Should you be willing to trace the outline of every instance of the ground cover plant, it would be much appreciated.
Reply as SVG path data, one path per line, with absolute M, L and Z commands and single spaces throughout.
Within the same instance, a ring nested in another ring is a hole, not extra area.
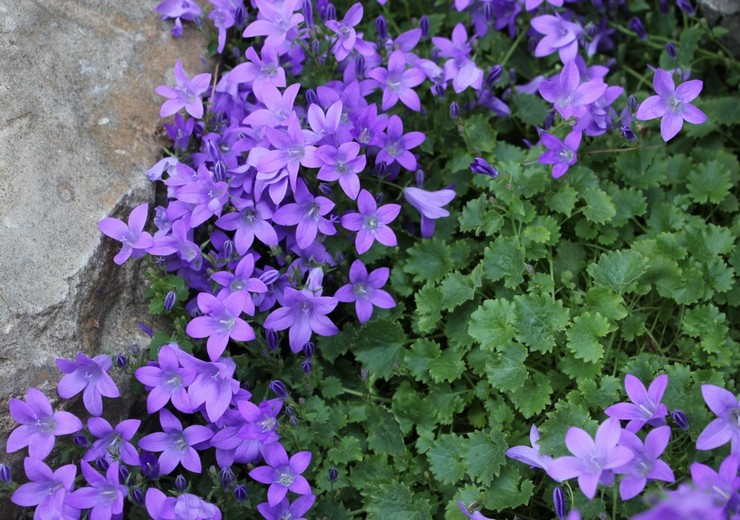
M 709 26 L 689 1 L 440 0 L 432 3 L 210 0 L 205 11 L 189 0 L 164 0 L 156 8 L 178 37 L 186 29 L 210 34 L 214 73 L 194 74 L 174 64 L 174 82 L 158 87 L 171 146 L 146 175 L 159 187 L 158 204 L 136 206 L 126 222 L 108 217 L 99 223 L 102 233 L 122 244 L 114 262 L 147 261 L 152 313 L 170 316 L 173 328 L 155 332 L 148 350 L 58 361 L 60 398 L 82 397 L 90 418 L 53 410 L 46 396 L 33 388 L 9 410 L 20 426 L 9 437 L 7 452 L 27 450 L 24 479 L 0 465 L 2 488 L 18 506 L 36 507 L 35 518 L 273 519 L 580 518 L 723 518 L 740 516 L 740 403 L 737 397 L 737 318 L 738 142 L 740 66 L 722 44 L 723 29 Z M 120 394 L 107 372 L 114 367 L 131 373 L 143 413 L 114 425 L 103 419 L 105 398 Z

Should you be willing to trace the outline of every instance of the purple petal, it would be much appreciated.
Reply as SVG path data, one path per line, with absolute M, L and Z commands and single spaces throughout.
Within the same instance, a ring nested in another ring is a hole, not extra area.
M 576 477 L 582 473 L 582 464 L 580 459 L 572 456 L 565 456 L 554 460 L 548 466 L 546 471 L 551 478 L 560 482 L 566 480 Z
M 657 94 L 663 97 L 667 97 L 673 95 L 675 90 L 675 86 L 671 73 L 659 68 L 655 72 L 653 82 L 654 88 Z
M 705 428 L 697 439 L 696 444 L 696 448 L 699 450 L 710 450 L 723 445 L 731 440 L 733 436 L 733 432 L 728 423 L 723 419 L 719 418 L 714 420 Z
M 665 142 L 669 141 L 679 133 L 683 125 L 683 118 L 679 115 L 677 115 L 667 112 L 663 117 L 661 121 L 661 135 Z

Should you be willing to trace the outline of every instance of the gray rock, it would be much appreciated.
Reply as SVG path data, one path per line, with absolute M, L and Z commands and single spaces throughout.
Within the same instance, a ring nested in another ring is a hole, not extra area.
M 153 201 L 153 189 L 143 173 L 157 161 L 164 143 L 158 111 L 163 99 L 152 91 L 158 84 L 173 83 L 172 68 L 179 57 L 190 75 L 205 71 L 205 45 L 201 34 L 187 26 L 184 37 L 176 40 L 169 35 L 170 23 L 160 21 L 153 11 L 157 0 L 0 0 L 0 245 L 0 444 L 2 448 L 13 424 L 7 413 L 8 398 L 23 396 L 28 386 L 35 386 L 54 396 L 59 376 L 54 363 L 55 357 L 72 357 L 79 351 L 92 355 L 105 351 L 115 353 L 124 350 L 133 342 L 147 340 L 135 324 L 138 319 L 147 320 L 141 289 L 140 263 L 130 262 L 120 268 L 111 261 L 117 244 L 99 233 L 97 221 L 109 215 L 125 218 L 132 207 L 144 201 Z M 0 508 L 0 519 L 10 517 Z
M 711 27 L 718 25 L 728 30 L 728 32 L 722 39 L 736 59 L 740 57 L 740 0 L 698 0 L 700 14 L 706 18 Z

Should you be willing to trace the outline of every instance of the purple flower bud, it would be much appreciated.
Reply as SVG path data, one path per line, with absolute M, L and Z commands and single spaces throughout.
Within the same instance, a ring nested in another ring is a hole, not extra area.
M 453 101 L 450 105 L 449 109 L 451 118 L 454 119 L 458 119 L 460 111 L 460 110 L 459 106 L 457 102 Z
M 382 179 L 386 176 L 387 170 L 387 166 L 384 162 L 376 161 L 375 165 L 375 169 L 378 177 Z
M 174 290 L 170 290 L 165 297 L 164 302 L 164 308 L 165 312 L 170 312 L 173 308 L 176 302 L 176 293 Z
M 246 20 L 244 5 L 239 5 L 234 13 L 234 21 L 236 26 L 242 28 Z
M 432 87 L 432 92 L 435 96 L 440 98 L 444 98 L 445 94 L 445 88 L 443 84 L 441 83 L 434 83 Z
M 476 157 L 470 165 L 470 170 L 474 173 L 485 175 L 495 179 L 499 174 L 498 170 L 492 166 L 489 162 L 484 159 L 480 157 Z
M 694 16 L 695 10 L 693 6 L 689 0 L 676 0 L 676 4 L 678 8 L 689 16 Z
M 555 120 L 555 112 L 552 111 L 548 111 L 545 116 L 545 118 L 543 124 L 544 129 L 547 130 L 551 128 L 554 124 Z
M 514 68 L 510 68 L 508 72 L 509 80 L 512 84 L 516 82 L 517 77 L 517 73 L 515 69 Z
M 426 15 L 423 15 L 420 20 L 419 25 L 419 26 L 421 30 L 421 38 L 425 39 L 428 37 L 429 33 L 430 26 L 429 19 Z
M 0 482 L 4 484 L 9 484 L 12 480 L 12 472 L 10 466 L 4 464 L 0 464 Z
M 627 105 L 628 109 L 631 113 L 636 111 L 638 106 L 638 102 L 635 96 L 634 95 L 630 95 L 627 99 Z
M 423 170 L 419 169 L 415 171 L 415 181 L 417 185 L 417 187 L 422 188 L 424 183 L 425 177 Z
M 305 26 L 311 29 L 314 25 L 313 7 L 311 0 L 303 0 L 302 4 L 302 8 L 304 19 Z
M 285 409 L 286 415 L 289 415 L 287 416 L 292 417 L 296 415 L 295 409 L 291 406 L 287 406 Z
M 129 350 L 132 355 L 137 356 L 140 352 L 140 348 L 137 343 L 133 343 L 129 346 Z
M 212 139 L 210 139 L 205 142 L 206 146 L 206 152 L 212 161 L 216 161 L 220 158 L 221 154 L 217 143 Z
M 82 448 L 88 448 L 91 444 L 89 439 L 81 432 L 76 432 L 73 437 L 73 443 L 78 446 Z
M 643 40 L 647 40 L 647 33 L 642 22 L 639 18 L 634 16 L 629 23 L 629 28 L 635 32 L 639 39 Z
M 364 76 L 366 63 L 365 60 L 364 56 L 360 54 L 356 59 L 355 64 L 355 74 L 359 77 L 360 77 Z
M 385 41 L 388 37 L 387 26 L 387 22 L 385 18 L 381 15 L 376 18 L 376 28 L 379 41 Z
M 226 240 L 223 244 L 222 251 L 224 259 L 228 262 L 233 258 L 234 254 L 235 246 L 233 240 Z
M 337 19 L 337 12 L 335 6 L 331 3 L 329 3 L 326 7 L 326 9 L 324 15 L 324 20 L 327 21 L 332 21 Z
M 301 365 L 303 372 L 307 375 L 311 373 L 312 368 L 312 364 L 310 360 L 306 359 L 302 361 Z
M 275 330 L 271 329 L 267 329 L 265 332 L 265 338 L 267 342 L 269 349 L 274 352 L 278 349 L 279 342 L 279 338 L 278 334 Z
M 137 324 L 141 330 L 145 333 L 151 338 L 153 338 L 154 334 L 153 332 L 147 325 L 140 321 L 137 321 Z
M 318 189 L 321 194 L 326 195 L 330 195 L 334 192 L 330 184 L 326 183 L 319 183 Z
M 492 67 L 487 75 L 486 74 L 485 82 L 488 87 L 491 87 L 497 83 L 500 79 L 502 75 L 503 71 L 502 66 L 497 64 Z
M 622 136 L 627 140 L 631 142 L 636 140 L 637 137 L 633 130 L 628 126 L 623 126 L 620 130 Z
M 565 495 L 561 487 L 556 486 L 553 492 L 553 499 L 556 515 L 559 520 L 565 520 L 566 512 L 566 500 Z
M 272 380 L 269 385 L 270 390 L 277 395 L 280 399 L 285 399 L 289 396 L 286 388 L 284 384 L 279 380 Z
M 130 475 L 130 471 L 126 465 L 122 464 L 120 464 L 118 474 L 119 478 L 119 482 L 124 483 L 126 483 Z
M 145 501 L 144 493 L 142 492 L 141 488 L 137 487 L 135 487 L 132 491 L 132 497 L 135 504 L 141 507 L 144 507 Z
M 662 14 L 667 14 L 669 10 L 669 5 L 668 0 L 659 0 L 659 9 Z
M 196 318 L 202 316 L 203 314 L 199 308 L 197 307 L 193 307 L 190 311 L 189 313 L 191 317 L 192 318 Z
M 107 471 L 107 470 L 110 465 L 110 462 L 103 456 L 101 456 L 95 459 L 95 465 L 100 471 L 104 472 Z
M 315 90 L 313 89 L 308 89 L 305 93 L 305 97 L 307 105 L 313 105 L 311 104 L 319 105 L 319 100 Z
M 665 47 L 667 53 L 670 57 L 672 59 L 676 59 L 677 55 L 676 47 L 675 43 L 671 42 L 668 42 Z
M 368 378 L 369 374 L 368 370 L 364 368 L 362 368 L 360 374 L 360 376 L 362 380 L 366 380 Z
M 115 359 L 115 363 L 117 367 L 121 369 L 125 369 L 127 367 L 128 361 L 126 356 L 122 354 L 117 354 L 114 359 Z
M 158 479 L 160 474 L 160 468 L 157 456 L 150 452 L 143 450 L 142 451 L 139 456 L 139 460 L 142 474 L 152 480 Z
M 243 484 L 239 484 L 234 487 L 234 495 L 236 499 L 240 504 L 246 501 L 248 495 L 246 486 Z
M 275 282 L 279 279 L 281 275 L 279 271 L 273 269 L 267 270 L 262 273 L 259 278 L 264 284 L 269 286 Z
M 309 341 L 303 347 L 303 352 L 306 358 L 313 358 L 315 351 L 315 347 L 314 343 Z
M 226 179 L 226 165 L 223 160 L 219 160 L 215 163 L 213 172 L 214 174 L 214 180 L 217 182 L 224 182 Z
M 376 201 L 379 205 L 381 203 L 385 200 L 385 196 L 384 193 L 380 192 L 378 192 L 374 197 Z
M 671 411 L 671 417 L 674 422 L 681 430 L 686 431 L 688 430 L 689 426 L 687 418 L 684 412 L 678 409 Z
M 295 416 L 289 418 L 289 424 L 294 427 L 297 427 L 300 423 L 299 419 Z
M 493 21 L 494 15 L 493 5 L 490 1 L 488 2 L 484 2 L 483 7 L 483 12 L 486 22 L 490 23 Z
M 320 43 L 317 39 L 313 39 L 311 42 L 311 49 L 312 53 L 315 57 L 319 55 L 320 47 Z
M 439 61 L 440 57 L 440 51 L 437 47 L 433 47 L 430 52 L 430 57 L 432 61 L 437 62 Z
M 337 480 L 338 476 L 338 472 L 337 468 L 334 467 L 330 467 L 328 471 L 328 475 L 329 481 L 333 483 Z
M 223 490 L 226 491 L 230 488 L 236 477 L 234 473 L 230 467 L 225 467 L 220 470 L 220 482 Z
M 182 475 L 181 474 L 176 477 L 175 481 L 175 485 L 177 489 L 179 492 L 183 492 L 186 490 L 187 486 L 187 482 L 186 478 Z

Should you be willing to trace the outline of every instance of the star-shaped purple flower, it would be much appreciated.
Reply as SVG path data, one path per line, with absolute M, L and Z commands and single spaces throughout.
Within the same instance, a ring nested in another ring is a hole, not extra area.
M 530 21 L 533 29 L 544 36 L 537 45 L 534 54 L 537 57 L 543 57 L 551 54 L 557 51 L 562 62 L 565 63 L 575 59 L 578 49 L 578 39 L 582 35 L 583 30 L 579 23 L 570 22 L 557 15 L 543 15 L 534 18 Z
M 148 203 L 144 203 L 133 209 L 128 217 L 128 225 L 117 219 L 109 217 L 102 219 L 99 223 L 99 228 L 103 234 L 118 241 L 122 242 L 122 247 L 120 251 L 113 259 L 116 264 L 121 265 L 130 257 L 139 258 L 143 257 L 147 249 L 153 246 L 154 242 L 152 236 L 147 232 L 143 231 L 146 224 L 148 209 Z
M 359 155 L 360 145 L 354 142 L 346 142 L 337 147 L 326 145 L 321 146 L 317 151 L 316 156 L 323 164 L 317 175 L 318 180 L 331 181 L 338 181 L 343 191 L 350 199 L 355 200 L 360 192 L 360 180 L 358 174 L 364 170 L 366 165 L 366 155 Z
M 81 460 L 90 462 L 102 457 L 110 461 L 119 459 L 129 465 L 135 466 L 139 464 L 139 455 L 136 449 L 130 441 L 136 433 L 141 423 L 139 419 L 130 419 L 120 422 L 114 429 L 109 422 L 100 417 L 93 417 L 88 420 L 88 429 L 97 439 Z
M 251 326 L 245 321 L 239 317 L 243 310 L 249 296 L 248 292 L 241 291 L 225 296 L 222 300 L 208 293 L 200 293 L 197 298 L 198 306 L 206 315 L 194 318 L 186 327 L 186 333 L 192 338 L 208 338 L 207 348 L 210 359 L 214 361 L 219 358 L 226 348 L 230 338 L 239 341 L 250 341 L 255 339 L 255 333 Z
M 179 349 L 176 344 L 162 346 L 158 353 L 158 361 L 156 365 L 152 364 L 138 368 L 134 373 L 136 379 L 146 386 L 148 391 L 147 404 L 147 413 L 152 414 L 158 411 L 171 401 L 175 408 L 184 413 L 192 413 L 193 411 L 186 389 L 195 379 L 196 372 L 194 368 L 181 368 L 175 348 Z
M 451 215 L 443 206 L 449 203 L 455 196 L 455 191 L 451 189 L 444 189 L 432 192 L 418 188 L 408 187 L 403 190 L 403 194 L 406 199 L 412 206 L 418 210 L 421 215 L 421 231 L 422 237 L 427 238 L 433 236 L 435 227 L 434 220 Z
M 355 308 L 360 323 L 364 323 L 371 318 L 373 311 L 373 306 L 386 309 L 395 307 L 395 302 L 388 292 L 381 289 L 388 280 L 390 272 L 388 268 L 384 267 L 378 268 L 369 274 L 366 267 L 361 260 L 357 259 L 352 264 L 349 275 L 350 283 L 339 288 L 334 296 L 339 302 L 355 302 Z
M 671 432 L 669 426 L 660 426 L 649 432 L 645 438 L 644 444 L 635 434 L 627 430 L 623 430 L 620 437 L 619 445 L 630 449 L 635 456 L 626 466 L 617 469 L 617 472 L 626 474 L 619 485 L 620 495 L 623 500 L 628 500 L 640 494 L 649 480 L 659 480 L 667 482 L 674 482 L 674 474 L 668 464 L 658 458 L 664 452 L 670 439 Z
M 180 350 L 177 354 L 181 364 L 184 368 L 196 370 L 195 380 L 188 386 L 188 398 L 193 408 L 197 409 L 203 405 L 209 421 L 214 422 L 218 420 L 228 408 L 233 396 L 239 392 L 240 384 L 233 377 L 237 366 L 231 357 L 223 357 L 213 362 L 202 361 Z
M 414 88 L 423 82 L 426 78 L 424 71 L 416 66 L 408 68 L 404 52 L 400 49 L 395 51 L 389 56 L 387 68 L 377 67 L 369 72 L 368 76 L 378 81 L 383 90 L 382 109 L 387 110 L 395 105 L 399 100 L 410 109 L 418 112 L 421 108 L 420 100 Z
M 265 448 L 264 458 L 268 466 L 261 466 L 250 471 L 249 476 L 256 481 L 265 484 L 270 484 L 267 495 L 269 505 L 274 508 L 285 498 L 289 490 L 297 494 L 306 495 L 311 494 L 311 489 L 306 479 L 301 475 L 307 468 L 311 461 L 312 455 L 307 451 L 298 452 L 289 459 L 286 451 L 280 443 L 273 443 Z
M 702 394 L 707 405 L 717 416 L 702 432 L 696 442 L 697 450 L 710 450 L 731 442 L 731 453 L 740 455 L 740 400 L 726 389 L 713 385 L 702 385 Z
M 657 377 L 647 389 L 639 379 L 628 373 L 625 378 L 625 389 L 632 403 L 619 403 L 609 407 L 604 411 L 607 416 L 622 420 L 629 420 L 627 431 L 636 432 L 646 423 L 652 426 L 657 426 L 665 424 L 665 418 L 668 414 L 667 407 L 660 402 L 662 398 L 668 383 L 668 377 L 665 373 Z
M 694 124 L 700 124 L 706 122 L 706 115 L 691 103 L 700 93 L 704 83 L 699 80 L 689 80 L 676 87 L 670 72 L 657 68 L 653 80 L 653 85 L 657 95 L 648 97 L 638 108 L 634 118 L 641 120 L 649 120 L 661 117 L 661 136 L 666 142 L 676 136 L 681 129 L 684 121 Z
M 273 507 L 268 503 L 262 503 L 257 505 L 258 510 L 266 520 L 280 520 L 284 519 L 299 520 L 306 520 L 304 516 L 307 511 L 312 507 L 316 497 L 311 494 L 307 494 L 299 497 L 291 503 L 286 497 Z
M 327 316 L 337 305 L 337 299 L 332 297 L 318 296 L 308 289 L 298 290 L 288 287 L 284 291 L 282 299 L 283 307 L 277 309 L 268 316 L 264 323 L 264 328 L 281 331 L 289 328 L 289 341 L 292 352 L 299 352 L 310 339 L 312 331 L 322 336 L 330 336 L 336 334 L 339 330 Z
M 333 235 L 337 233 L 334 225 L 325 217 L 336 205 L 326 197 L 318 196 L 314 197 L 309 191 L 303 180 L 299 180 L 294 194 L 295 202 L 287 204 L 279 208 L 273 215 L 273 221 L 279 224 L 288 226 L 296 225 L 296 242 L 300 248 L 305 249 L 313 243 L 320 231 L 324 235 Z
M 107 372 L 112 366 L 112 361 L 109 355 L 100 355 L 91 359 L 82 353 L 78 353 L 75 361 L 60 358 L 56 358 L 56 365 L 61 372 L 65 373 L 58 385 L 58 394 L 64 399 L 69 399 L 83 390 L 83 402 L 85 407 L 92 415 L 100 416 L 103 410 L 102 397 L 117 398 L 120 394 L 114 382 Z
M 358 253 L 362 254 L 369 250 L 375 240 L 388 247 L 397 246 L 397 239 L 392 229 L 387 225 L 399 215 L 401 206 L 397 204 L 387 204 L 378 208 L 376 200 L 368 191 L 363 189 L 357 198 L 359 213 L 353 212 L 344 215 L 341 220 L 342 226 L 346 229 L 357 232 L 355 243 Z
M 553 178 L 559 178 L 563 176 L 571 166 L 577 162 L 577 150 L 580 144 L 582 137 L 582 132 L 572 131 L 567 135 L 563 141 L 548 133 L 544 132 L 541 135 L 542 142 L 548 150 L 541 155 L 538 159 L 540 163 L 553 165 L 552 174 Z
M 126 485 L 119 483 L 119 462 L 114 462 L 109 465 L 105 478 L 86 462 L 81 462 L 82 473 L 89 485 L 71 493 L 66 500 L 68 504 L 78 509 L 92 509 L 89 518 L 94 519 L 103 519 L 112 518 L 116 515 L 121 515 L 123 511 L 124 500 L 128 495 L 128 489 Z
M 158 86 L 155 90 L 156 93 L 164 97 L 169 98 L 163 104 L 160 111 L 160 116 L 165 117 L 172 115 L 184 107 L 188 114 L 197 119 L 202 118 L 204 110 L 201 96 L 208 90 L 211 80 L 211 73 L 198 74 L 191 79 L 186 74 L 182 65 L 181 60 L 178 60 L 174 69 L 174 73 L 177 86 L 174 88 L 169 86 L 163 85 Z
M 523 463 L 527 464 L 531 467 L 535 467 L 547 470 L 549 465 L 554 460 L 550 456 L 541 454 L 539 444 L 540 435 L 537 427 L 533 424 L 530 430 L 530 441 L 531 447 L 525 446 L 516 446 L 508 449 L 505 453 L 508 457 Z
M 10 501 L 17 505 L 25 507 L 37 506 L 34 518 L 40 519 L 51 518 L 69 518 L 63 513 L 65 497 L 73 490 L 77 469 L 74 464 L 65 465 L 53 471 L 42 461 L 28 456 L 24 461 L 25 472 L 30 482 L 22 485 L 15 490 Z
M 420 132 L 414 131 L 404 134 L 402 121 L 399 116 L 394 115 L 389 118 L 387 128 L 387 132 L 380 137 L 380 145 L 382 148 L 376 156 L 376 160 L 384 163 L 390 165 L 397 161 L 403 167 L 410 171 L 415 171 L 417 164 L 416 157 L 409 151 L 422 144 L 426 139 L 424 134 Z
M 607 85 L 600 77 L 581 83 L 581 75 L 575 61 L 569 61 L 565 65 L 558 77 L 542 81 L 537 88 L 544 99 L 554 104 L 555 108 L 564 119 L 568 119 L 572 116 L 579 118 L 586 114 L 588 105 L 598 100 L 607 89 Z

